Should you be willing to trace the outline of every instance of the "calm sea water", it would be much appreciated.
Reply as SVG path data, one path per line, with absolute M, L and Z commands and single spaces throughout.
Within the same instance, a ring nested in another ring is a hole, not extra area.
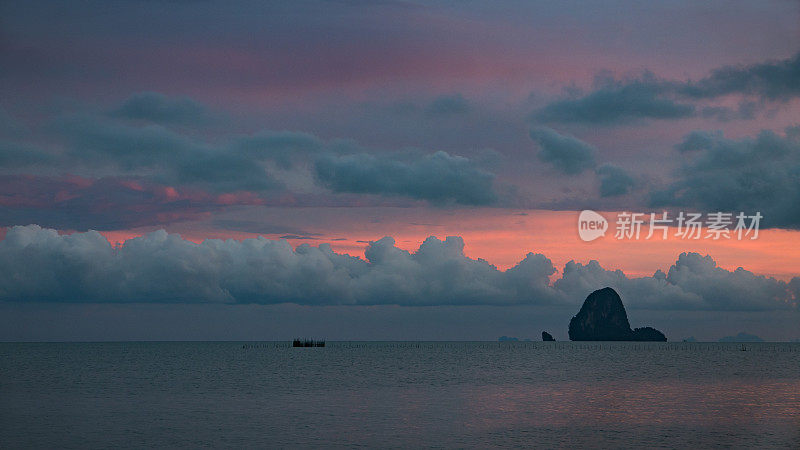
M 105 447 L 398 447 L 421 446 L 455 447 L 518 446 L 561 447 L 706 447 L 711 446 L 800 448 L 800 344 L 746 344 L 747 352 L 738 344 L 606 343 L 330 343 L 324 348 L 288 348 L 286 343 L 207 343 L 78 343 L 0 344 L 0 448 Z

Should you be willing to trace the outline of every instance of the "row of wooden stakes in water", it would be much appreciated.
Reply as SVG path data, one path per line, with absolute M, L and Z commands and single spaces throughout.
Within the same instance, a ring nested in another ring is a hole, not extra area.
M 440 349 L 446 348 L 475 349 L 528 350 L 562 351 L 583 350 L 600 351 L 604 350 L 637 351 L 737 351 L 774 352 L 800 352 L 800 345 L 793 345 L 789 343 L 764 343 L 750 344 L 718 343 L 659 343 L 595 342 L 462 342 L 356 342 L 340 341 L 331 344 L 336 348 L 352 349 L 367 348 Z M 241 349 L 274 348 L 299 348 L 326 347 L 326 340 L 300 339 L 295 339 L 290 342 L 283 341 L 275 342 L 247 343 L 242 345 Z

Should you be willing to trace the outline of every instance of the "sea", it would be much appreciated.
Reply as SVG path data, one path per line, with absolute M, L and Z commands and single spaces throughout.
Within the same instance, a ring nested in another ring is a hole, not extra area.
M 551 448 L 800 448 L 800 343 L 476 342 L 328 342 L 324 348 L 291 348 L 289 342 L 121 342 L 117 343 L 0 343 L 0 448 L 337 448 L 342 447 L 393 448 L 426 447 L 449 448 L 524 447 Z

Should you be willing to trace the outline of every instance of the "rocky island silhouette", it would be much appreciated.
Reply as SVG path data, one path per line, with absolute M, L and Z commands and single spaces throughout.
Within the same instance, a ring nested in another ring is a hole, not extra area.
M 651 327 L 644 327 L 631 329 L 625 309 L 620 297 L 614 289 L 607 287 L 593 292 L 587 297 L 578 313 L 570 320 L 568 333 L 571 341 L 667 341 L 666 336 L 661 332 Z

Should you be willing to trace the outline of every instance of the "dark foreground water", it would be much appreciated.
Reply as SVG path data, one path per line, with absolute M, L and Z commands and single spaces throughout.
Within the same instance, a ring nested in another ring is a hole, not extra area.
M 422 446 L 457 447 L 515 446 L 564 447 L 706 447 L 711 446 L 800 448 L 800 344 L 747 344 L 744 352 L 741 344 L 599 343 L 330 343 L 324 348 L 288 348 L 286 343 L 262 343 L 244 348 L 243 343 L 90 343 L 0 344 L 0 448 L 107 447 L 321 447 L 344 446 L 397 447 Z

